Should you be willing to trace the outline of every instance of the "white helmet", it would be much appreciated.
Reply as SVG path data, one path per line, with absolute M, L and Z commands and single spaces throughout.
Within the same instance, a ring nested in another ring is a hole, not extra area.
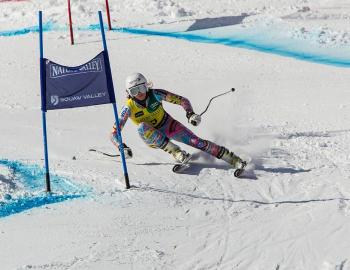
M 125 81 L 126 86 L 126 90 L 130 96 L 135 96 L 140 93 L 145 93 L 148 91 L 148 87 L 146 78 L 140 73 L 132 73 L 134 74 L 130 74 L 126 79 L 126 83 Z

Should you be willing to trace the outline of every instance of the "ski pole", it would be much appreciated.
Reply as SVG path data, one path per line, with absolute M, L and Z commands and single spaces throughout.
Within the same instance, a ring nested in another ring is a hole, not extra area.
M 211 98 L 207 106 L 203 112 L 199 114 L 201 116 L 207 111 L 213 99 L 214 99 L 220 96 L 227 94 L 231 92 L 234 92 L 235 90 L 235 88 L 230 88 L 232 89 L 228 91 L 221 94 L 215 96 Z

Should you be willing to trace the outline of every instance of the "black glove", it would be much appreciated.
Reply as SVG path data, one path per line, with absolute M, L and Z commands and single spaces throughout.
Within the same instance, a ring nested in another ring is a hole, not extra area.
M 129 147 L 124 143 L 123 142 L 123 146 L 125 158 L 132 158 L 133 154 L 131 148 Z M 119 145 L 119 150 L 121 153 L 121 148 Z

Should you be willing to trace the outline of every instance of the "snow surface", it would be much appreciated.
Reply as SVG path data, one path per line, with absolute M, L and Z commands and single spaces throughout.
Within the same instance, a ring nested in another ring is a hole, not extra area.
M 0 158 L 0 269 L 275 269 L 350 270 L 350 130 L 349 53 L 350 23 L 350 3 L 346 0 L 244 0 L 200 1 L 178 0 L 131 0 L 109 1 L 115 30 L 106 33 L 118 105 L 122 107 L 124 96 L 124 79 L 130 72 L 141 71 L 158 87 L 173 91 L 190 99 L 196 112 L 202 112 L 211 97 L 235 87 L 236 93 L 214 100 L 199 127 L 191 127 L 196 134 L 224 145 L 251 162 L 243 179 L 234 178 L 232 169 L 224 163 L 183 145 L 198 158 L 187 173 L 179 175 L 171 172 L 173 161 L 164 151 L 151 149 L 142 143 L 133 124 L 129 121 L 123 132 L 124 141 L 134 150 L 134 158 L 127 161 L 132 189 L 125 190 L 120 160 L 106 157 L 87 151 L 92 147 L 112 153 L 116 152 L 108 138 L 113 122 L 113 109 L 109 105 L 47 112 L 47 121 L 50 165 L 53 181 L 53 195 L 44 194 L 44 170 L 40 103 L 39 60 L 37 12 L 43 9 L 45 26 L 44 43 L 44 56 L 61 64 L 73 66 L 86 62 L 102 50 L 100 33 L 93 27 L 98 23 L 97 10 L 104 10 L 104 1 L 72 1 L 76 45 L 71 47 L 66 25 L 67 19 L 65 1 L 31 1 L 0 3 L 0 89 L 1 141 Z M 185 112 L 178 106 L 165 104 L 167 111 L 186 125 Z M 239 39 L 253 46 L 245 47 L 223 41 Z M 191 32 L 185 31 L 196 24 L 202 28 Z M 233 22 L 218 28 L 217 23 Z

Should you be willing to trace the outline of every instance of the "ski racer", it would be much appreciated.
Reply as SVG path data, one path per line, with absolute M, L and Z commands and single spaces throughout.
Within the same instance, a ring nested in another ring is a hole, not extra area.
M 199 125 L 202 117 L 194 112 L 190 102 L 187 98 L 177 95 L 165 90 L 152 88 L 151 85 L 142 74 L 138 73 L 130 74 L 126 79 L 126 85 L 127 97 L 126 104 L 121 108 L 119 122 L 121 131 L 129 117 L 138 127 L 138 132 L 143 141 L 150 147 L 164 150 L 173 156 L 176 161 L 180 163 L 185 163 L 190 159 L 191 155 L 187 153 L 178 146 L 172 142 L 174 140 L 188 145 L 203 151 L 217 158 L 225 161 L 235 168 L 243 168 L 247 163 L 224 147 L 198 137 L 192 131 L 176 120 L 168 113 L 164 109 L 162 105 L 162 101 L 168 102 L 182 106 L 185 111 L 188 122 L 195 126 Z M 116 123 L 111 134 L 111 141 L 119 148 Z

